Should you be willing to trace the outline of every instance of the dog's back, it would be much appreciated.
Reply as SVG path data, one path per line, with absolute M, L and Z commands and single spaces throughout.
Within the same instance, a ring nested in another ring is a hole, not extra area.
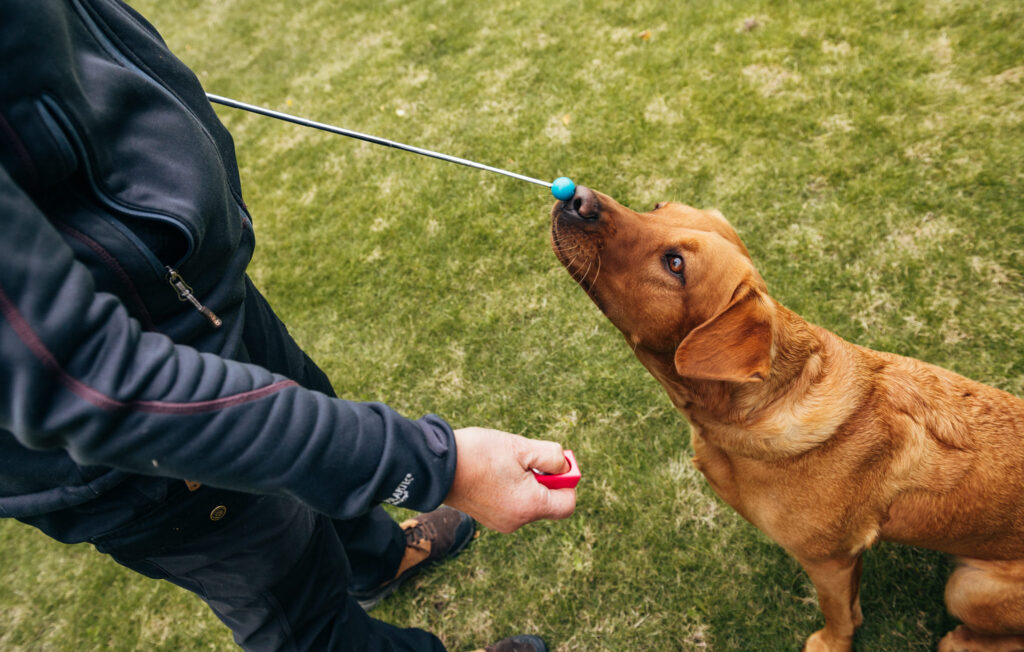
M 912 358 L 871 351 L 866 355 L 879 364 L 869 379 L 877 388 L 866 408 L 878 418 L 879 426 L 906 451 L 891 473 L 891 483 L 899 488 L 882 531 L 883 538 L 966 556 L 999 559 L 1024 558 L 1024 400 L 997 389 Z

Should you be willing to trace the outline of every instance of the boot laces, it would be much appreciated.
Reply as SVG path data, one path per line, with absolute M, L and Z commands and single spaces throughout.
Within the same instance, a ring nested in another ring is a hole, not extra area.
M 437 536 L 436 528 L 432 523 L 424 522 L 418 522 L 417 524 L 405 530 L 406 545 L 417 549 L 424 550 L 428 549 L 427 543 Z

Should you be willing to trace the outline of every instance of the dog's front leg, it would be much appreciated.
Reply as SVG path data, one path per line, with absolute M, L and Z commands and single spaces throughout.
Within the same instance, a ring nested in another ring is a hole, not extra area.
M 863 621 L 859 598 L 859 589 L 862 566 L 862 558 L 859 554 L 851 559 L 813 560 L 797 558 L 810 577 L 817 591 L 820 607 L 825 617 L 825 627 L 809 637 L 803 649 L 807 652 L 849 652 L 852 648 L 853 634 Z

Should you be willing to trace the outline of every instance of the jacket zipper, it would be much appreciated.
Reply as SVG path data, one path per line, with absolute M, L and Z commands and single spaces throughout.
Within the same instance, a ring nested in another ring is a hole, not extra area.
M 176 269 L 170 266 L 166 266 L 167 273 L 166 280 L 175 291 L 178 297 L 179 301 L 192 303 L 190 304 L 209 321 L 214 328 L 218 328 L 222 325 L 222 321 L 214 312 L 204 305 L 195 297 L 192 289 Z

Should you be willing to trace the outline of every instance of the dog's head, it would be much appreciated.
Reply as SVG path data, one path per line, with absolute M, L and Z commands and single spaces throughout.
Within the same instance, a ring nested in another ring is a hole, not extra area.
M 738 382 L 758 382 L 769 376 L 772 343 L 771 308 L 764 283 L 736 232 L 719 212 L 700 210 L 677 203 L 660 203 L 649 214 L 632 211 L 605 195 L 580 186 L 570 200 L 557 202 L 552 210 L 552 244 L 557 257 L 594 302 L 625 336 L 645 365 L 651 356 L 670 364 L 681 378 Z

